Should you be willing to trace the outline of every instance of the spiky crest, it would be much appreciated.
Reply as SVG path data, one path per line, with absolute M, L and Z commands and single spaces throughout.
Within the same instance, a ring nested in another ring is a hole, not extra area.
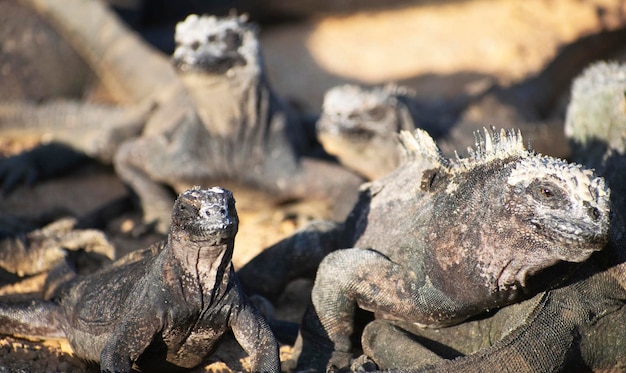
M 430 135 L 424 130 L 419 128 L 412 132 L 404 130 L 399 133 L 399 138 L 403 151 L 404 149 L 403 158 L 405 162 L 420 159 L 424 159 L 430 162 L 434 167 L 438 167 L 446 169 L 450 168 L 451 164 L 450 160 L 444 156 L 440 149 Z
M 427 159 L 436 167 L 447 169 L 451 173 L 468 171 L 480 165 L 486 164 L 498 159 L 506 159 L 512 157 L 526 157 L 531 154 L 524 146 L 520 130 L 515 131 L 502 129 L 498 131 L 493 127 L 490 129 L 484 128 L 484 134 L 475 131 L 476 144 L 474 148 L 468 147 L 468 157 L 464 158 L 455 153 L 455 159 L 449 159 L 445 157 L 430 135 L 422 129 L 416 129 L 414 133 L 405 130 L 400 133 L 400 141 L 405 152 L 405 159 Z

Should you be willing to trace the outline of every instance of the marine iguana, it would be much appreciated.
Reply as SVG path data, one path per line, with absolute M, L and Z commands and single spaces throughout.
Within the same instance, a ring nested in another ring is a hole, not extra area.
M 180 191 L 194 185 L 221 184 L 233 189 L 261 191 L 269 199 L 278 202 L 306 199 L 324 201 L 340 216 L 345 217 L 354 202 L 361 178 L 335 164 L 307 156 L 310 138 L 288 104 L 275 94 L 267 80 L 255 27 L 243 16 L 213 17 L 192 15 L 178 25 L 175 37 L 177 44 L 171 63 L 144 44 L 137 36 L 129 32 L 103 5 L 96 2 L 75 2 L 48 0 L 28 0 L 31 5 L 54 23 L 119 99 L 120 105 L 115 106 L 91 103 L 59 102 L 38 104 L 14 103 L 0 106 L 0 132 L 27 131 L 46 134 L 49 141 L 59 141 L 105 163 L 114 163 L 116 173 L 138 194 L 146 223 L 156 222 L 159 232 L 167 229 L 173 195 L 170 188 Z M 26 153 L 19 157 L 6 160 L 0 171 L 13 184 L 36 173 L 28 171 L 33 167 L 45 167 L 47 158 L 31 160 L 32 154 Z M 88 23 L 82 22 L 83 18 L 94 19 Z
M 525 149 L 520 132 L 485 131 L 468 158 L 445 158 L 430 136 L 421 129 L 413 134 L 404 131 L 401 138 L 406 154 L 406 161 L 390 174 L 367 185 L 362 189 L 359 201 L 345 223 L 316 232 L 315 228 L 290 238 L 265 251 L 238 272 L 248 291 L 264 294 L 264 288 L 271 288 L 269 296 L 291 278 L 276 267 L 306 273 L 314 268 L 322 257 L 312 292 L 312 305 L 305 314 L 294 355 L 299 358 L 299 368 L 345 367 L 349 364 L 355 307 L 370 311 L 380 318 L 405 320 L 431 327 L 439 327 L 459 323 L 475 315 L 522 300 L 543 289 L 568 266 L 564 262 L 580 263 L 607 243 L 609 231 L 609 192 L 602 179 L 588 169 L 556 158 L 538 155 Z M 273 263 L 271 274 L 262 266 Z M 541 273 L 550 266 L 555 270 Z M 314 247 L 319 242 L 325 247 Z
M 496 371 L 502 372 L 609 371 L 623 371 L 626 367 L 626 331 L 623 327 L 626 317 L 626 234 L 624 217 L 626 213 L 626 193 L 623 172 L 626 161 L 626 115 L 624 111 L 626 83 L 626 64 L 598 62 L 585 69 L 574 82 L 567 112 L 565 132 L 573 145 L 575 160 L 595 168 L 611 187 L 612 218 L 610 240 L 607 247 L 582 264 L 570 278 L 555 289 L 540 293 L 527 301 L 506 307 L 487 317 L 440 329 L 424 329 L 407 322 L 393 322 L 378 320 L 366 327 L 362 339 L 363 350 L 380 368 L 400 372 L 443 372 L 454 371 L 473 372 Z
M 42 337 L 67 337 L 75 353 L 85 359 L 100 362 L 102 372 L 130 372 L 134 363 L 144 371 L 184 369 L 197 366 L 205 362 L 222 335 L 230 330 L 250 357 L 253 371 L 280 372 L 278 346 L 266 322 L 239 288 L 231 262 L 238 222 L 234 199 L 230 191 L 215 186 L 210 189 L 194 188 L 179 195 L 172 212 L 172 223 L 166 240 L 143 251 L 134 252 L 91 275 L 77 277 L 59 285 L 52 293 L 52 299 L 0 305 L 0 330 L 3 334 Z

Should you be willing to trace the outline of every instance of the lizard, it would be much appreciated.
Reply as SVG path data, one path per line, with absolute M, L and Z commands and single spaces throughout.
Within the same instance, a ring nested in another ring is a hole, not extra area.
M 49 291 L 50 299 L 0 304 L 0 330 L 2 334 L 37 337 L 67 337 L 75 355 L 91 361 L 100 361 L 101 372 L 130 372 L 134 364 L 144 371 L 169 371 L 192 368 L 203 363 L 218 344 L 222 335 L 231 330 L 239 343 L 250 356 L 253 371 L 278 372 L 280 368 L 277 343 L 266 322 L 240 289 L 231 262 L 238 225 L 238 220 L 234 197 L 230 191 L 219 187 L 203 189 L 197 187 L 179 194 L 172 211 L 172 222 L 166 240 L 141 251 L 135 251 L 92 274 L 70 278 Z
M 575 160 L 594 167 L 611 187 L 612 216 L 610 240 L 606 247 L 580 266 L 568 280 L 557 287 L 518 304 L 508 306 L 488 316 L 447 328 L 435 329 L 423 329 L 409 323 L 378 320 L 365 327 L 362 339 L 364 353 L 382 369 L 401 372 L 418 372 L 459 371 L 470 372 L 493 371 L 509 372 L 542 371 L 623 371 L 626 367 L 626 332 L 622 326 L 626 318 L 626 237 L 624 217 L 626 210 L 626 197 L 622 174 L 626 159 L 626 115 L 624 111 L 626 82 L 626 65 L 601 61 L 590 65 L 573 82 L 565 124 L 565 134 L 572 144 Z
M 255 26 L 244 16 L 233 15 L 222 18 L 192 15 L 177 26 L 175 37 L 177 44 L 171 61 L 154 51 L 116 19 L 103 4 L 93 1 L 72 3 L 54 0 L 23 0 L 52 22 L 81 55 L 118 100 L 119 104 L 48 102 L 40 104 L 11 102 L 0 106 L 0 133 L 25 132 L 46 133 L 49 140 L 60 142 L 104 163 L 113 164 L 117 174 L 138 195 L 146 223 L 155 222 L 158 232 L 166 232 L 173 195 L 169 189 L 179 192 L 193 185 L 221 184 L 242 193 L 246 191 L 260 192 L 264 199 L 279 202 L 306 199 L 325 201 L 339 216 L 345 216 L 356 198 L 356 190 L 363 179 L 334 163 L 309 156 L 310 139 L 290 106 L 274 92 L 267 79 Z M 33 167 L 45 168 L 47 158 L 43 155 L 33 161 L 31 152 L 4 161 L 0 168 L 0 176 L 13 185 L 38 173 L 31 171 Z M 84 18 L 96 20 L 85 24 Z
M 470 157 L 450 159 L 444 156 L 434 141 L 425 131 L 418 129 L 413 133 L 402 132 L 401 140 L 405 150 L 405 161 L 393 172 L 364 186 L 353 210 L 344 223 L 317 223 L 267 249 L 237 272 L 248 292 L 273 297 L 291 278 L 317 271 L 311 297 L 312 304 L 304 315 L 294 354 L 300 368 L 344 367 L 349 364 L 355 307 L 373 312 L 378 317 L 406 320 L 433 327 L 456 324 L 483 312 L 522 300 L 542 289 L 561 272 L 561 264 L 582 262 L 607 243 L 609 232 L 609 191 L 603 180 L 588 169 L 556 158 L 537 154 L 526 149 L 520 132 L 487 130 L 470 152 Z M 464 281 L 448 281 L 462 277 Z
M 538 152 L 565 158 L 571 153 L 563 131 L 563 121 L 557 102 L 567 89 L 570 82 L 589 62 L 608 55 L 618 46 L 623 44 L 626 28 L 585 36 L 564 47 L 541 72 L 511 86 L 491 85 L 448 101 L 440 108 L 417 97 L 415 92 L 405 86 L 391 85 L 369 88 L 349 84 L 332 88 L 324 96 L 321 113 L 316 125 L 317 136 L 326 151 L 338 158 L 343 165 L 370 180 L 383 176 L 398 166 L 397 143 L 396 132 L 420 127 L 425 129 L 438 140 L 445 154 L 453 155 L 454 151 L 471 145 L 472 133 L 481 129 L 485 122 L 496 123 L 506 123 L 512 127 L 521 129 L 525 136 Z

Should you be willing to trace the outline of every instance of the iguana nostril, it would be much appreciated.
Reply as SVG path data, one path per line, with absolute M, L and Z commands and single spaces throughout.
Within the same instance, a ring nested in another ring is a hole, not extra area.
M 593 207 L 589 207 L 588 209 L 588 213 L 590 217 L 594 220 L 598 220 L 601 216 L 601 214 L 600 212 L 597 208 Z

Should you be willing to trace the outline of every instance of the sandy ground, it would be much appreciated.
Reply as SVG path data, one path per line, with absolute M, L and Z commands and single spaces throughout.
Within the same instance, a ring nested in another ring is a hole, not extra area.
M 617 9 L 626 10 L 623 1 L 597 0 L 590 1 L 564 0 L 507 1 L 474 0 L 470 1 L 425 1 L 407 8 L 329 16 L 269 28 L 262 31 L 262 43 L 271 81 L 280 93 L 296 102 L 308 112 L 318 112 L 324 91 L 335 85 L 347 82 L 378 84 L 393 80 L 413 86 L 419 96 L 446 97 L 458 94 L 479 80 L 504 83 L 516 81 L 538 72 L 563 44 L 604 27 L 614 27 L 621 22 Z M 31 188 L 20 188 L 8 197 L 0 199 L 0 214 L 37 215 L 42 211 L 61 207 L 81 216 L 104 203 L 125 195 L 127 190 L 108 167 L 90 166 L 61 178 L 41 183 Z M 253 201 L 242 198 L 237 201 L 241 222 L 233 261 L 238 268 L 267 246 L 288 235 L 311 219 L 328 216 L 326 207 L 313 204 L 298 204 L 275 207 L 254 205 Z M 98 368 L 73 357 L 66 340 L 39 342 L 6 337 L 0 340 L 0 372 L 97 372 Z M 138 220 L 138 214 L 131 212 L 110 223 L 108 231 L 120 255 L 161 239 L 156 235 L 133 237 L 129 233 Z M 294 286 L 276 306 L 276 317 L 292 321 L 299 320 L 310 286 L 307 281 Z M 39 275 L 0 288 L 0 295 L 23 293 L 38 294 L 45 276 Z M 30 139 L 9 140 L 0 138 L 0 154 L 9 155 L 34 145 Z M 243 370 L 246 363 L 231 363 L 230 367 L 218 362 L 193 372 Z M 237 347 L 217 354 L 228 361 L 239 360 Z M 282 346 L 282 359 L 290 356 L 290 346 Z

